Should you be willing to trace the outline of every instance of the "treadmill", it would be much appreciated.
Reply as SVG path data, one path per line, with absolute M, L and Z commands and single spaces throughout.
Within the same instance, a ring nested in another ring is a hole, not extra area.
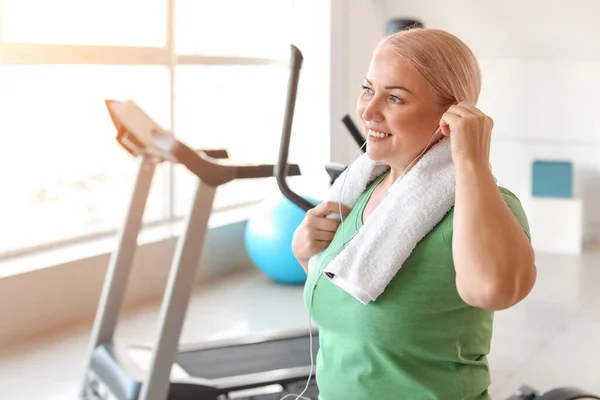
M 251 335 L 241 338 L 183 346 L 178 343 L 198 267 L 217 187 L 237 179 L 275 177 L 283 194 L 306 211 L 314 206 L 290 190 L 285 177 L 300 174 L 299 166 L 287 163 L 288 153 L 299 75 L 303 59 L 300 51 L 291 45 L 290 74 L 278 165 L 235 165 L 227 161 L 226 150 L 194 151 L 158 125 L 133 102 L 105 101 L 117 133 L 117 141 L 134 157 L 139 158 L 139 171 L 130 201 L 128 214 L 119 235 L 119 245 L 110 260 L 93 327 L 80 397 L 86 400 L 167 400 L 280 399 L 289 393 L 299 394 L 305 390 L 303 398 L 317 399 L 318 394 L 311 365 L 309 330 Z M 178 241 L 158 317 L 157 329 L 151 346 L 118 347 L 112 340 L 125 293 L 146 203 L 156 166 L 163 162 L 182 164 L 198 179 L 195 196 L 185 223 L 185 229 Z M 318 331 L 312 328 L 312 357 L 315 361 L 318 345 Z M 291 395 L 285 398 L 292 400 L 297 396 Z

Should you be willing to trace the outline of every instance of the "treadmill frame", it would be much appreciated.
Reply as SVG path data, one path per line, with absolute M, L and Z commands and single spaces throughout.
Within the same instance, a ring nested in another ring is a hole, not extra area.
M 188 351 L 204 346 L 226 346 L 255 343 L 309 335 L 305 330 L 303 334 L 297 332 L 255 335 L 241 339 L 184 346 L 179 346 L 180 335 L 201 257 L 216 191 L 219 186 L 235 179 L 255 178 L 275 176 L 282 191 L 285 187 L 285 176 L 301 174 L 298 165 L 287 165 L 287 151 L 281 154 L 277 165 L 233 165 L 221 162 L 214 157 L 227 152 L 215 151 L 212 158 L 207 151 L 196 152 L 177 140 L 172 133 L 164 131 L 131 101 L 122 103 L 108 99 L 106 104 L 118 132 L 117 138 L 121 145 L 135 157 L 140 157 L 138 174 L 130 199 L 125 221 L 119 233 L 119 246 L 111 256 L 105 279 L 92 332 L 80 394 L 83 399 L 96 400 L 154 400 L 177 399 L 216 400 L 237 380 L 236 387 L 255 387 L 260 384 L 293 382 L 308 375 L 307 367 L 271 371 L 270 375 L 264 374 L 262 380 L 255 374 L 218 382 L 197 378 L 171 379 L 178 351 Z M 113 338 L 128 282 L 148 197 L 157 164 L 165 161 L 182 164 L 198 178 L 195 193 L 190 212 L 186 218 L 184 231 L 178 240 L 157 322 L 157 328 L 151 347 L 146 347 L 151 353 L 149 367 L 145 369 L 132 360 L 123 349 L 115 347 Z M 289 141 L 302 54 L 292 45 L 290 76 L 281 151 Z

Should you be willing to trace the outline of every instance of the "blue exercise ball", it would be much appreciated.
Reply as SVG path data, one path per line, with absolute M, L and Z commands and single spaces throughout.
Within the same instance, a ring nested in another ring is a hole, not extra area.
M 294 232 L 305 217 L 305 211 L 283 196 L 264 204 L 260 211 L 250 218 L 246 226 L 244 239 L 247 252 L 254 266 L 274 281 L 281 284 L 296 285 L 306 283 L 306 274 L 302 267 L 296 259 L 292 251 L 292 241 Z M 304 197 L 315 205 L 321 203 L 313 199 Z

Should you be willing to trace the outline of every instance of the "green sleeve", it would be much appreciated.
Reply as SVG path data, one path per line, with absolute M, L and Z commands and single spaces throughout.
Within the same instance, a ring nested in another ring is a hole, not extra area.
M 514 193 L 507 189 L 499 186 L 499 189 L 505 202 L 528 237 L 531 239 L 530 233 L 530 229 L 527 217 L 520 201 Z M 452 243 L 453 229 L 453 214 L 454 209 L 451 209 L 447 216 L 441 221 L 441 230 L 444 241 L 450 248 Z
M 527 217 L 520 201 L 514 193 L 503 187 L 499 187 L 501 193 L 507 205 L 529 238 L 531 239 L 530 233 L 530 229 Z

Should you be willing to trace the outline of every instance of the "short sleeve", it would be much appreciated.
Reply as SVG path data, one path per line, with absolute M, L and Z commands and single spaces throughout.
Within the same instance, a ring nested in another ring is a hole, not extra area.
M 503 187 L 499 187 L 500 192 L 505 202 L 528 237 L 531 240 L 529 223 L 524 209 L 520 201 L 516 195 L 509 190 Z M 453 230 L 453 220 L 454 208 L 452 208 L 445 218 L 441 221 L 440 226 L 441 232 L 445 243 L 451 248 L 452 244 Z
M 509 190 L 503 187 L 499 187 L 501 193 L 508 207 L 511 211 L 522 228 L 531 240 L 529 223 L 525 212 L 520 201 L 516 195 Z

